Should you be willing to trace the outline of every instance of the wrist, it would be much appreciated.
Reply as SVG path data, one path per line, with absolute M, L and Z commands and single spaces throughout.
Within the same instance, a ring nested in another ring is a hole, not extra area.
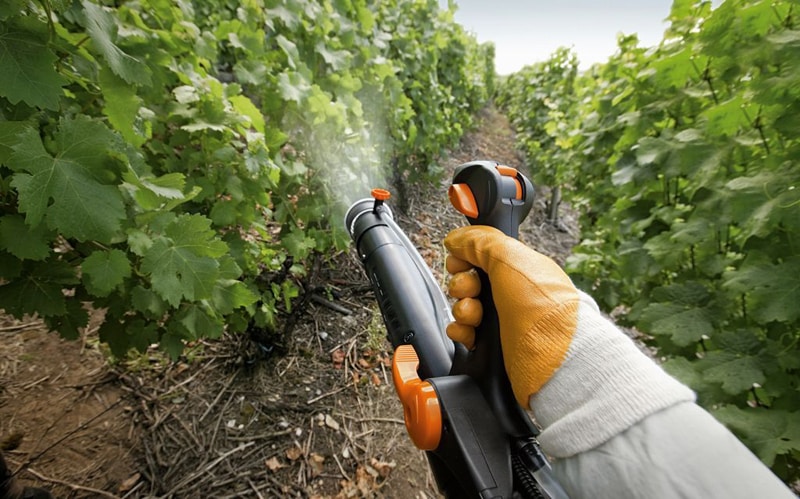
M 659 366 L 638 349 L 632 341 L 600 313 L 594 301 L 585 294 L 580 292 L 581 298 L 578 308 L 577 327 L 563 364 L 540 390 L 529 398 L 529 402 L 538 422 L 545 428 L 539 438 L 545 452 L 554 457 L 567 457 L 596 447 L 653 413 L 681 402 L 694 400 L 694 392 L 670 376 Z

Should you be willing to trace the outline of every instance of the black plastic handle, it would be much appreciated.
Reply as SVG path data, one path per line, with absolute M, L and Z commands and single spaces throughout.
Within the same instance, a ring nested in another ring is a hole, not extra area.
M 463 164 L 456 168 L 451 186 L 448 192 L 451 202 L 457 210 L 464 214 L 472 225 L 486 225 L 494 227 L 511 237 L 517 238 L 519 226 L 531 210 L 534 200 L 534 188 L 529 179 L 513 168 L 500 165 L 493 161 L 476 161 Z
M 471 225 L 486 225 L 494 227 L 511 237 L 518 237 L 520 225 L 530 211 L 534 200 L 534 190 L 530 181 L 515 169 L 501 166 L 492 161 L 477 161 L 464 164 L 456 168 L 449 196 L 456 209 L 465 214 Z M 539 432 L 516 401 L 505 368 L 500 338 L 499 321 L 488 276 L 483 270 L 477 269 L 481 282 L 481 292 L 479 296 L 483 310 L 482 322 L 476 328 L 475 348 L 467 353 L 458 349 L 451 374 L 466 374 L 474 378 L 492 409 L 502 429 L 510 436 L 520 438 L 535 435 Z

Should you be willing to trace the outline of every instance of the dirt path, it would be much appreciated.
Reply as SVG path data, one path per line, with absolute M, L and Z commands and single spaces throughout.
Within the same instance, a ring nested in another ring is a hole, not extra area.
M 313 271 L 286 356 L 273 355 L 243 336 L 192 345 L 182 362 L 169 363 L 155 353 L 125 366 L 108 367 L 90 329 L 84 342 L 55 341 L 38 323 L 24 324 L 8 321 L 0 326 L 0 439 L 23 433 L 22 445 L 6 454 L 14 468 L 24 465 L 19 475 L 28 482 L 51 487 L 59 498 L 102 497 L 342 497 L 432 498 L 438 496 L 423 453 L 414 448 L 404 431 L 401 409 L 390 380 L 390 353 L 371 290 L 355 256 L 348 253 Z M 466 136 L 444 164 L 447 173 L 441 186 L 409 186 L 407 213 L 395 216 L 443 283 L 443 239 L 449 230 L 465 223 L 447 203 L 446 186 L 455 165 L 475 159 L 493 159 L 525 170 L 513 148 L 513 137 L 506 119 L 491 107 L 481 114 L 479 128 Z M 545 195 L 539 194 L 532 214 L 521 228 L 521 239 L 561 262 L 575 241 L 575 219 L 567 213 L 561 216 L 570 233 L 561 232 L 543 223 Z

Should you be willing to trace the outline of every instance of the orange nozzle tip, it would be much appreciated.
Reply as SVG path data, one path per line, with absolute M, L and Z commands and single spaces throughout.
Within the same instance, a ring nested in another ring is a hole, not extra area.
M 391 194 L 388 190 L 377 188 L 371 189 L 371 196 L 377 200 L 384 201 L 390 199 Z

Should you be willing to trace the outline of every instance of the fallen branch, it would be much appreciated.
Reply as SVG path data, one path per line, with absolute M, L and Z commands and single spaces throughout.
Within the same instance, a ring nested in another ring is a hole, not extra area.
M 38 472 L 28 467 L 26 471 L 42 481 L 68 487 L 73 490 L 88 492 L 112 499 L 120 499 L 119 496 L 97 489 L 79 485 L 53 478 L 45 476 Z
M 352 311 L 343 306 L 339 305 L 316 294 L 311 295 L 311 301 L 318 304 L 344 315 L 351 315 Z
M 8 326 L 2 327 L 0 328 L 0 332 L 13 332 L 21 330 L 33 326 L 38 326 L 43 325 L 43 321 L 35 321 L 33 322 L 25 323 Z
M 327 393 L 318 396 L 308 400 L 306 404 L 312 404 L 320 400 L 325 398 L 336 394 L 348 388 L 348 385 L 342 387 Z

